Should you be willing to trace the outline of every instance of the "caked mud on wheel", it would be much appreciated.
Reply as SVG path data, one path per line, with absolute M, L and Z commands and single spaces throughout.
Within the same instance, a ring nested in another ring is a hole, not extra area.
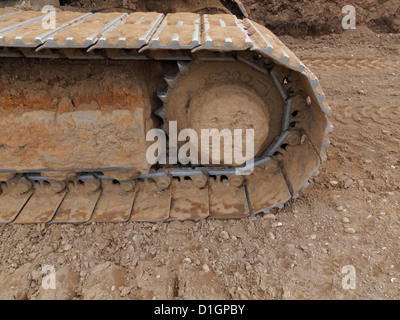
M 254 155 L 260 155 L 279 133 L 285 104 L 271 77 L 265 75 L 245 64 L 240 62 L 204 62 L 199 61 L 190 63 L 179 62 L 175 74 L 167 74 L 166 79 L 168 89 L 157 94 L 164 103 L 162 107 L 156 110 L 156 114 L 162 118 L 164 123 L 163 128 L 168 134 L 168 123 L 176 120 L 178 133 L 187 128 L 194 129 L 200 138 L 202 129 L 216 129 L 220 132 L 226 129 L 232 132 L 236 129 L 240 129 L 244 132 L 248 129 L 253 129 L 256 133 L 254 139 Z M 208 155 L 211 164 L 211 152 L 203 149 Z M 225 150 L 221 146 L 221 155 Z M 233 149 L 233 145 L 231 150 L 227 150 L 230 154 Z M 197 144 L 201 146 L 201 140 Z
M 59 40 L 46 42 L 39 51 L 40 58 L 60 57 L 55 60 L 2 58 L 0 85 L 0 182 L 0 223 L 69 223 L 143 221 L 159 221 L 213 218 L 238 218 L 280 207 L 308 183 L 309 178 L 316 174 L 328 143 L 327 136 L 331 128 L 326 115 L 329 111 L 317 79 L 285 46 L 266 29 L 246 19 L 242 21 L 230 15 L 207 15 L 181 14 L 164 16 L 157 14 L 136 13 L 132 18 L 147 22 L 149 26 L 133 25 L 139 31 L 149 27 L 148 38 L 118 40 L 121 48 L 114 42 L 117 31 L 123 33 L 124 23 L 102 34 L 102 39 L 85 49 L 84 44 L 77 48 L 61 41 L 68 36 L 69 27 L 62 30 Z M 202 129 L 254 129 L 255 139 L 254 171 L 246 176 L 238 175 L 238 165 L 222 162 L 218 165 L 201 165 L 187 163 L 152 165 L 146 160 L 146 151 L 151 142 L 146 141 L 147 131 L 161 127 L 168 134 L 169 124 L 176 121 L 178 130 L 189 128 L 198 132 Z M 21 48 L 9 42 L 1 53 L 7 57 L 17 54 L 33 58 L 32 43 Z M 116 18 L 102 15 L 100 21 Z M 108 32 L 114 36 L 107 39 Z M 232 38 L 226 37 L 232 31 Z

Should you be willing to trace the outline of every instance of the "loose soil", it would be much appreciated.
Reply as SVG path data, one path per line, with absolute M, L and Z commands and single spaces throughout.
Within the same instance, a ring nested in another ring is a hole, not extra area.
M 320 169 L 320 175 L 312 180 L 310 186 L 302 191 L 299 198 L 291 201 L 280 211 L 241 220 L 205 220 L 197 222 L 145 223 L 32 226 L 0 226 L 0 299 L 93 299 L 97 298 L 116 299 L 384 299 L 400 299 L 400 219 L 399 210 L 400 188 L 400 91 L 400 34 L 375 33 L 372 26 L 359 26 L 356 30 L 301 39 L 285 36 L 281 38 L 319 77 L 332 109 L 331 120 L 334 126 L 327 160 Z M 43 276 L 41 270 L 45 265 L 53 265 L 57 273 L 57 290 L 44 290 L 41 285 Z M 342 282 L 347 273 L 342 273 L 344 266 L 354 266 L 356 274 L 356 288 L 347 290 L 343 288 Z M 376 1 L 356 1 L 377 7 L 378 12 L 384 4 Z M 291 1 L 296 5 L 303 6 L 306 1 Z M 365 13 L 372 14 L 374 10 L 366 8 Z M 393 29 L 375 29 L 375 31 L 390 31 Z
M 263 24 L 277 34 L 281 35 L 285 34 L 300 37 L 334 33 L 342 33 L 342 19 L 346 15 L 342 13 L 342 8 L 347 5 L 353 5 L 356 10 L 356 22 L 365 26 L 376 32 L 396 33 L 400 31 L 400 8 L 398 0 L 325 0 L 316 1 L 312 0 L 241 0 L 251 18 L 257 22 Z M 118 7 L 118 10 L 133 10 L 158 11 L 167 13 L 181 11 L 190 11 L 192 7 L 196 9 L 205 8 L 211 10 L 216 7 L 220 7 L 219 1 L 215 0 L 200 1 L 196 0 L 173 0 L 167 1 L 151 0 L 67 0 L 61 1 L 63 9 L 88 10 Z

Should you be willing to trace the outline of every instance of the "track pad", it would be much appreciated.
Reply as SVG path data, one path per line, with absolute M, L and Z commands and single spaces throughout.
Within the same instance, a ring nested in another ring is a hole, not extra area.
M 114 184 L 112 180 L 102 180 L 102 194 L 97 204 L 90 222 L 110 222 L 114 223 L 125 222 L 129 220 L 131 215 L 136 194 L 135 190 L 124 191 L 120 185 Z
M 181 181 L 173 180 L 171 186 L 173 192 L 170 217 L 169 220 L 197 220 L 207 218 L 209 215 L 209 207 L 208 188 L 199 189 L 198 187 L 194 186 L 191 180 L 183 180 Z
M 61 183 L 55 182 L 57 183 L 42 181 L 34 181 L 34 193 L 14 222 L 15 223 L 27 224 L 42 223 L 47 223 L 51 221 L 56 213 L 64 198 L 66 193 L 65 187 Z
M 10 183 L 0 183 L 0 224 L 7 224 L 13 222 L 29 200 L 32 195 L 33 191 L 28 191 L 22 194 L 19 191 L 17 185 L 19 183 L 8 182 Z
M 101 193 L 101 190 L 99 189 L 100 183 L 98 180 L 88 180 L 79 182 L 73 181 L 69 182 L 68 187 L 68 192 L 64 200 L 52 222 L 55 223 L 84 223 L 90 220 Z
M 131 218 L 132 221 L 148 221 L 152 222 L 161 221 L 168 219 L 170 213 L 171 199 L 171 189 L 162 190 L 158 188 L 155 182 L 151 180 L 146 180 L 138 183 L 137 188 L 138 192 L 137 197 L 135 201 L 133 210 Z
M 228 180 L 214 180 L 210 179 L 209 184 L 210 210 L 210 218 L 224 219 L 237 218 L 241 218 L 249 216 L 249 211 L 246 194 L 245 190 L 243 186 L 238 188 L 231 185 Z

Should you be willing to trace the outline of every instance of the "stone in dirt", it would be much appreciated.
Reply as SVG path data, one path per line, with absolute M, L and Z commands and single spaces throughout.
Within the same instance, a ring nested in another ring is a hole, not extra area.
M 66 266 L 56 271 L 56 289 L 49 289 L 45 290 L 42 286 L 40 286 L 39 293 L 37 299 L 42 300 L 71 300 L 76 296 L 75 289 L 78 285 L 80 280 L 79 275 L 75 272 L 73 270 L 70 266 Z
M 120 298 L 120 292 L 118 288 L 125 286 L 125 281 L 126 271 L 124 268 L 114 265 L 110 265 L 108 262 L 103 264 L 95 267 L 86 282 L 84 290 L 82 292 L 82 298 L 85 300 L 112 300 Z
M 45 6 L 47 5 L 58 6 L 60 5 L 60 1 L 58 0 L 31 0 L 29 1 L 32 9 L 35 10 L 40 10 Z
M 19 268 L 13 273 L 2 279 L 0 277 L 0 300 L 24 300 L 28 298 L 28 294 L 31 283 L 31 274 L 30 270 L 32 265 L 28 263 Z

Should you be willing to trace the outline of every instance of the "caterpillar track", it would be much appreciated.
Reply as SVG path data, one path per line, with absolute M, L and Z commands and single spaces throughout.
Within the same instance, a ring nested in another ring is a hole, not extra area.
M 267 29 L 247 18 L 241 19 L 229 14 L 217 14 L 136 12 L 132 13 L 88 13 L 70 12 L 44 13 L 6 8 L 0 10 L 0 113 L 0 224 L 21 223 L 74 223 L 144 221 L 197 220 L 207 218 L 240 218 L 282 207 L 291 197 L 298 197 L 300 189 L 308 185 L 308 179 L 318 174 L 318 167 L 324 159 L 331 127 L 328 117 L 330 110 L 317 78 L 284 44 Z M 162 128 L 167 134 L 169 121 L 177 121 L 179 130 L 186 128 L 234 128 L 239 124 L 241 129 L 254 128 L 256 152 L 253 173 L 238 175 L 238 168 L 229 165 L 203 166 L 186 164 L 168 165 L 150 165 L 146 160 L 146 134 L 150 129 Z M 42 22 L 53 17 L 57 20 L 55 29 L 44 30 Z

